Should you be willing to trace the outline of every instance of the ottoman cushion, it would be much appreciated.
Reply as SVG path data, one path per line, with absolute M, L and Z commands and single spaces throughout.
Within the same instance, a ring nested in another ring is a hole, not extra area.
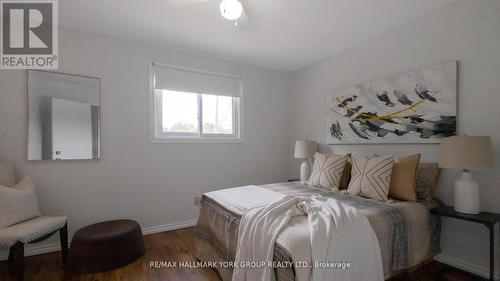
M 114 220 L 94 224 L 83 228 L 77 231 L 74 235 L 71 244 L 68 260 L 68 266 L 74 271 L 84 273 L 90 273 L 111 270 L 125 265 L 133 261 L 144 254 L 145 250 L 141 228 L 137 222 L 130 220 Z

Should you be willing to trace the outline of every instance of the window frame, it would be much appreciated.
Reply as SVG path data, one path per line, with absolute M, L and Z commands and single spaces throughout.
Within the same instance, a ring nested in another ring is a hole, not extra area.
M 149 68 L 149 85 L 150 117 L 149 123 L 150 133 L 150 143 L 243 143 L 242 127 L 243 121 L 242 116 L 243 106 L 243 79 L 241 76 L 219 73 L 196 69 L 156 63 L 150 61 Z M 197 93 L 198 105 L 198 133 L 167 132 L 163 132 L 162 123 L 162 95 L 157 93 L 155 87 L 155 73 L 154 66 L 168 67 L 186 71 L 192 71 L 205 74 L 214 75 L 239 79 L 239 98 L 232 97 L 233 103 L 233 134 L 211 134 L 203 133 L 203 118 L 202 95 L 205 93 Z

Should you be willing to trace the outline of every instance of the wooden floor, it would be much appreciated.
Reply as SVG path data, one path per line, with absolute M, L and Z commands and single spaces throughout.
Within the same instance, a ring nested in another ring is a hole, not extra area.
M 156 261 L 175 261 L 196 262 L 193 253 L 193 228 L 184 229 L 145 236 L 146 254 L 131 264 L 113 271 L 93 274 L 74 274 L 64 271 L 59 253 L 53 253 L 25 258 L 25 267 L 24 280 L 43 281 L 73 280 L 78 281 L 141 281 L 188 280 L 192 281 L 213 280 L 221 280 L 217 272 L 209 268 L 151 268 L 150 263 Z M 422 268 L 410 274 L 402 274 L 391 279 L 391 281 L 416 280 L 420 281 L 443 280 L 485 280 L 437 262 L 432 262 Z M 17 281 L 7 273 L 7 262 L 0 262 L 0 280 Z

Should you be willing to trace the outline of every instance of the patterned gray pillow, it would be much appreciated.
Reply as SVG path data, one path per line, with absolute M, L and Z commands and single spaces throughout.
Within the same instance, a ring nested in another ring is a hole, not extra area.
M 418 200 L 422 200 L 429 201 L 433 199 L 433 195 L 436 188 L 439 182 L 440 174 L 441 170 L 437 163 L 420 163 L 417 170 L 417 175 L 415 191 L 416 191 L 417 197 Z
M 312 186 L 326 188 L 332 191 L 338 191 L 340 184 L 342 175 L 346 164 L 348 159 L 347 155 L 326 154 L 322 154 L 317 152 L 314 158 L 314 163 L 313 170 L 309 179 L 306 183 L 307 184 Z
M 382 201 L 387 201 L 387 197 L 389 192 L 391 176 L 394 163 L 394 156 L 379 156 L 375 157 L 359 156 L 354 156 L 352 159 L 351 180 L 348 189 L 348 193 L 352 195 L 358 195 Z

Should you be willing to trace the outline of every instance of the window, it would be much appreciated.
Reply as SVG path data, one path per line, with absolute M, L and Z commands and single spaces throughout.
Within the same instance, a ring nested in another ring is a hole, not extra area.
M 198 118 L 199 114 L 198 105 L 198 94 L 193 93 L 169 91 L 167 90 L 157 90 L 161 100 L 161 111 L 160 113 L 162 118 L 161 129 L 161 134 L 166 134 L 170 133 L 175 134 L 197 134 L 199 130 L 198 125 L 199 123 Z
M 192 137 L 201 136 L 208 137 L 212 136 L 225 137 L 235 137 L 237 132 L 235 126 L 236 108 L 238 104 L 238 98 L 223 96 L 200 94 L 195 93 L 166 90 L 155 90 L 156 100 L 161 107 L 158 112 L 161 117 L 161 121 L 160 134 L 166 137 L 170 137 L 188 136 Z
M 151 138 L 152 142 L 241 142 L 240 114 L 241 79 L 237 77 L 183 69 L 174 67 L 152 64 L 152 103 Z

